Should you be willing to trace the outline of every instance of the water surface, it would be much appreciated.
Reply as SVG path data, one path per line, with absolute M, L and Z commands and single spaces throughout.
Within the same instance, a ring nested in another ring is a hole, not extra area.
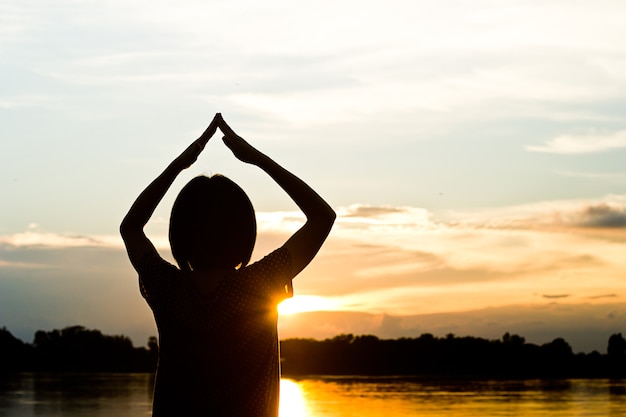
M 281 382 L 281 417 L 391 417 L 418 416 L 422 417 L 501 416 L 597 416 L 626 417 L 626 380 L 576 380 L 478 381 L 413 378 L 327 377 L 309 377 L 294 379 L 284 378 Z M 54 417 L 110 416 L 129 417 L 149 416 L 151 409 L 153 376 L 149 374 L 19 374 L 0 378 L 0 417 Z
M 394 378 L 347 378 L 323 379 L 283 380 L 284 392 L 294 391 L 293 396 L 302 395 L 301 406 L 294 414 L 287 412 L 281 416 L 316 417 L 369 417 L 380 416 L 389 417 L 412 416 L 428 417 L 435 416 L 457 417 L 466 416 L 595 416 L 626 416 L 626 381 L 592 380 L 568 380 L 546 381 L 537 380 L 519 381 L 485 381 L 437 380 Z M 283 398 L 283 402 L 288 402 L 289 398 Z

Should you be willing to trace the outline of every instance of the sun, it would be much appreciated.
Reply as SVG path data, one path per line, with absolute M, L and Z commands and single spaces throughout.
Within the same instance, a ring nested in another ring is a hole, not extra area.
M 279 315 L 288 315 L 306 312 L 319 311 L 324 311 L 333 310 L 336 304 L 330 299 L 323 297 L 307 295 L 303 295 L 301 296 L 296 296 L 285 300 L 278 305 L 278 311 Z

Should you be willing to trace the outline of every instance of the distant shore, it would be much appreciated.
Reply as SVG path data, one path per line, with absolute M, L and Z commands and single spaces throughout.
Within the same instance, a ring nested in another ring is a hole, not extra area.
M 562 337 L 542 345 L 528 344 L 522 336 L 506 333 L 500 340 L 489 340 L 473 337 L 457 337 L 451 334 L 441 338 L 426 333 L 416 338 L 383 339 L 370 335 L 357 336 L 346 334 L 323 340 L 305 339 L 289 339 L 281 341 L 281 368 L 284 376 L 326 375 L 331 376 L 417 376 L 485 378 L 626 378 L 626 341 L 620 333 L 610 335 L 607 342 L 607 352 L 575 353 Z M 150 337 L 146 347 L 135 347 L 128 337 L 121 335 L 109 336 L 79 325 L 49 331 L 37 330 L 32 344 L 25 343 L 11 334 L 6 328 L 0 328 L 0 373 L 15 372 L 155 372 L 158 358 L 158 343 L 156 337 Z

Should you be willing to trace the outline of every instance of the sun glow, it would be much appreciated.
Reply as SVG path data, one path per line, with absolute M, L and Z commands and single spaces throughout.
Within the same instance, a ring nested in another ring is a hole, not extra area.
M 302 295 L 304 296 L 296 296 L 285 300 L 278 305 L 278 311 L 280 315 L 288 315 L 306 312 L 334 310 L 336 306 L 336 303 L 327 298 L 316 296 Z

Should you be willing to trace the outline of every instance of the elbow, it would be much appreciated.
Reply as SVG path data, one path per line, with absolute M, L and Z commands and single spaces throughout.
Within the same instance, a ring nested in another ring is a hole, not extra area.
M 120 234 L 122 237 L 124 239 L 136 231 L 137 231 L 137 228 L 126 216 L 121 223 L 119 229 Z
M 337 216 L 336 212 L 331 208 L 329 208 L 328 218 L 329 218 L 330 225 L 334 224 L 335 220 L 336 220 Z
M 129 231 L 129 227 L 125 221 L 122 221 L 122 222 L 119 227 L 119 232 L 123 239 L 128 235 Z
M 319 207 L 315 212 L 309 212 L 307 216 L 307 222 L 316 228 L 320 230 L 325 230 L 327 234 L 331 229 L 335 221 L 337 216 L 335 211 L 328 205 L 324 205 Z
M 323 214 L 320 215 L 320 223 L 324 224 L 329 231 L 332 227 L 335 221 L 337 216 L 335 211 L 330 207 L 328 207 Z
M 335 211 L 331 209 L 331 212 L 329 222 L 329 232 L 330 230 L 334 224 L 335 221 L 337 217 L 337 215 Z

